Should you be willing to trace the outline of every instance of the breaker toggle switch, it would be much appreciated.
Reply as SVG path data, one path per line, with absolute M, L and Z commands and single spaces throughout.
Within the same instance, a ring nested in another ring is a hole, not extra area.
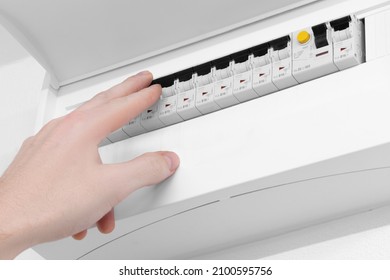
M 171 75 L 164 77 L 153 81 L 152 84 L 160 84 L 162 88 L 162 97 L 168 97 L 176 94 L 175 87 L 175 82 L 174 84 L 175 79 L 174 75 Z
M 194 88 L 194 82 L 193 78 L 194 70 L 191 68 L 190 68 L 177 73 L 176 76 L 178 77 L 178 81 L 177 88 L 179 92 L 184 92 Z
M 348 16 L 330 22 L 330 26 L 332 27 L 333 35 L 334 62 L 340 70 L 355 66 L 364 62 L 364 47 L 363 26 L 363 22 L 359 20 L 355 17 Z
M 233 59 L 233 71 L 234 75 L 233 82 L 233 94 L 237 99 L 238 101 L 243 102 L 253 99 L 258 97 L 257 93 L 253 90 L 252 83 L 252 69 L 251 60 L 252 56 L 250 56 L 250 49 L 232 54 L 231 56 Z
M 280 38 L 279 38 L 270 42 L 271 50 L 272 66 L 273 64 L 272 71 L 272 80 L 275 85 L 280 89 L 288 88 L 299 83 L 295 79 L 292 74 L 292 58 L 291 54 L 292 50 L 291 40 L 290 36 L 285 36 Z
M 259 96 L 263 96 L 273 92 L 277 91 L 278 89 L 272 81 L 272 63 L 270 53 L 270 45 L 267 43 L 265 43 L 252 48 L 251 51 L 253 55 L 252 64 L 253 64 L 252 77 L 252 86 L 253 88 Z
M 294 42 L 293 43 L 293 75 L 298 82 L 300 83 L 320 77 L 338 71 L 338 69 L 333 61 L 333 51 L 331 31 L 326 24 L 320 24 L 311 28 L 307 28 L 293 33 Z M 305 36 L 301 33 L 308 34 L 307 38 L 311 38 L 304 43 L 301 43 Z
M 329 45 L 328 38 L 328 29 L 325 23 L 324 23 L 322 24 L 321 24 L 314 26 L 311 28 L 314 34 L 315 40 L 314 39 L 316 48 L 322 48 Z

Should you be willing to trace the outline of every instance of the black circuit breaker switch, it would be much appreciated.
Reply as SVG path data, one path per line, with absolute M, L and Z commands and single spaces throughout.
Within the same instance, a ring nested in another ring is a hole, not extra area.
M 230 55 L 228 56 L 227 56 L 217 59 L 213 61 L 212 60 L 212 65 L 214 66 L 216 70 L 221 70 L 226 68 L 229 67 L 231 59 Z
M 277 51 L 282 50 L 288 47 L 288 45 L 291 40 L 290 36 L 285 36 L 274 40 L 270 42 L 269 43 L 271 47 L 274 51 Z
M 183 92 L 188 90 L 194 88 L 194 82 L 193 78 L 194 70 L 193 68 L 189 68 L 176 73 L 176 76 L 178 80 L 177 88 L 178 92 Z
M 270 48 L 270 44 L 269 43 L 265 43 L 251 48 L 251 53 L 252 53 L 254 57 L 261 57 L 267 54 L 268 53 Z
M 327 37 L 327 27 L 325 23 L 311 27 L 315 38 L 315 45 L 317 49 L 320 48 L 330 45 L 329 44 Z
M 175 75 L 171 74 L 173 75 L 166 76 L 152 81 L 152 84 L 160 84 L 162 88 L 162 96 L 165 97 L 171 96 L 175 95 L 175 79 L 176 79 Z
M 194 71 L 197 75 L 198 76 L 202 76 L 207 75 L 212 72 L 211 71 L 212 66 L 210 62 L 208 62 L 194 67 Z
M 330 24 L 334 31 L 338 31 L 343 30 L 349 28 L 350 24 L 351 21 L 352 23 L 352 19 L 351 16 L 347 16 L 336 20 L 331 21 Z

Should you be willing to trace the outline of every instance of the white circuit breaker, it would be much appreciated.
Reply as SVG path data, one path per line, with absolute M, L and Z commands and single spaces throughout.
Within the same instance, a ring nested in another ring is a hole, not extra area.
M 226 56 L 219 59 L 214 62 L 214 101 L 217 105 L 217 106 L 221 108 L 225 108 L 240 103 L 237 99 L 233 94 L 233 76 L 232 65 L 230 56 Z M 217 110 L 215 106 L 214 110 Z
M 252 66 L 251 62 L 252 58 L 251 51 L 250 50 L 246 50 L 239 52 L 232 55 L 231 56 L 233 60 L 233 70 L 234 74 L 233 85 L 233 94 L 240 102 L 244 102 L 258 97 L 257 93 L 254 91 L 252 81 L 253 76 L 252 71 Z
M 298 83 L 293 76 L 292 71 L 292 47 L 290 35 L 288 35 L 275 40 L 270 42 L 271 48 L 271 55 L 273 67 L 272 70 L 272 80 L 275 85 L 280 89 L 284 89 L 298 84 Z
M 220 109 L 220 106 L 215 102 L 214 97 L 214 88 L 213 75 L 216 69 L 214 66 L 207 75 L 199 76 L 197 77 L 196 86 L 195 104 L 198 110 L 203 114 L 207 114 Z M 229 76 L 229 66 L 223 65 L 217 70 L 219 74 L 223 79 Z
M 266 43 L 258 46 L 254 47 L 251 51 L 253 55 L 253 70 L 252 74 L 253 76 L 252 81 L 253 88 L 259 96 L 267 95 L 278 90 L 278 89 L 272 81 L 272 72 L 273 68 L 270 53 L 270 47 L 268 43 Z
M 169 76 L 164 79 L 161 85 L 162 87 L 162 94 L 161 98 L 158 103 L 159 103 L 159 115 L 158 113 L 159 118 L 166 126 L 174 124 L 183 121 L 177 112 L 177 94 L 176 90 L 178 81 L 184 89 L 191 88 L 191 82 L 190 84 L 191 77 L 180 83 L 180 80 L 175 80 L 175 76 Z
M 197 109 L 196 104 L 196 90 L 195 92 L 196 81 L 198 78 L 202 80 L 204 79 L 206 83 L 212 82 L 211 75 L 211 66 L 206 65 L 198 67 L 198 74 L 192 74 L 192 70 L 183 71 L 181 77 L 182 81 L 181 83 L 179 78 L 179 83 L 177 91 L 177 113 L 185 120 L 191 119 L 201 115 L 201 112 Z
M 364 61 L 364 41 L 363 26 L 363 22 L 359 20 L 354 17 L 349 16 L 329 22 L 332 29 L 334 54 L 334 62 L 340 70 L 342 70 L 360 64 Z
M 327 24 L 323 23 L 318 25 L 298 31 L 293 33 L 293 74 L 296 80 L 300 83 L 338 71 L 338 69 L 333 61 L 333 45 L 330 27 Z

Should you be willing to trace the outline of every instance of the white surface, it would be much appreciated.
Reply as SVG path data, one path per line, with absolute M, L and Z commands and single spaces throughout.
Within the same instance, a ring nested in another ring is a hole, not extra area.
M 182 1 L 174 0 L 154 1 L 150 0 L 134 1 L 118 0 L 114 3 L 109 0 L 86 0 L 82 1 L 72 0 L 65 1 L 57 0 L 37 0 L 33 1 L 15 0 L 0 0 L 0 18 L 22 41 L 53 74 L 61 85 L 93 75 L 108 69 L 112 69 L 154 55 L 224 32 L 254 21 L 315 0 L 287 0 L 267 1 L 245 0 L 238 2 L 234 0 L 212 0 Z
M 326 240 L 326 241 L 314 239 L 313 244 L 300 249 L 300 242 L 296 242 L 298 249 L 289 251 L 291 248 L 282 248 L 281 251 L 288 251 L 284 256 L 288 258 L 298 258 L 303 257 L 314 258 L 325 257 L 332 258 L 338 255 L 341 258 L 364 258 L 366 255 L 370 258 L 387 258 L 390 256 L 384 252 L 384 248 L 389 248 L 390 242 L 386 237 L 390 236 L 390 230 L 388 226 L 389 222 L 383 214 L 376 211 L 370 213 L 379 213 L 376 217 L 384 222 L 381 224 L 373 224 L 372 229 L 356 234 L 347 233 L 344 237 Z M 373 216 L 370 220 L 360 216 L 353 218 L 341 220 L 338 225 L 333 223 L 322 225 L 309 231 L 308 233 L 301 236 L 299 231 L 294 237 L 299 241 L 305 240 L 310 236 L 320 235 L 327 230 L 333 230 L 338 234 L 343 235 L 343 231 L 339 227 L 341 223 L 345 228 L 351 227 L 352 228 L 358 224 L 366 224 L 370 227 Z M 24 73 L 20 70 L 27 68 L 28 63 L 23 62 L 23 65 L 16 74 L 14 72 L 14 77 L 18 77 Z M 2 92 L 5 91 L 14 93 L 13 88 L 9 86 L 4 88 L 1 83 L 0 87 Z M 9 134 L 17 140 L 19 134 L 14 131 Z M 0 71 L 8 71 L 8 67 L 2 67 Z M 284 257 L 282 252 L 274 257 Z M 29 130 L 24 127 L 22 129 L 24 133 Z M 286 236 L 286 242 L 293 240 Z M 29 99 L 22 98 L 22 103 Z M 6 148 L 1 148 L 2 155 Z M 350 252 L 342 255 L 341 252 Z M 25 73 L 28 77 L 31 73 Z M 359 244 L 365 244 L 364 248 Z M 334 253 L 339 251 L 339 255 Z M 42 80 L 38 81 L 40 85 Z

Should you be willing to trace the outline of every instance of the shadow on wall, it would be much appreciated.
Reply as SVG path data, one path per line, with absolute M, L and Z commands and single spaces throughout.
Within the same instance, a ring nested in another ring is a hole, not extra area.
M 16 61 L 26 58 L 30 56 L 28 52 L 22 47 L 4 27 L 0 25 L 0 67 L 2 67 L 6 65 L 14 63 Z

